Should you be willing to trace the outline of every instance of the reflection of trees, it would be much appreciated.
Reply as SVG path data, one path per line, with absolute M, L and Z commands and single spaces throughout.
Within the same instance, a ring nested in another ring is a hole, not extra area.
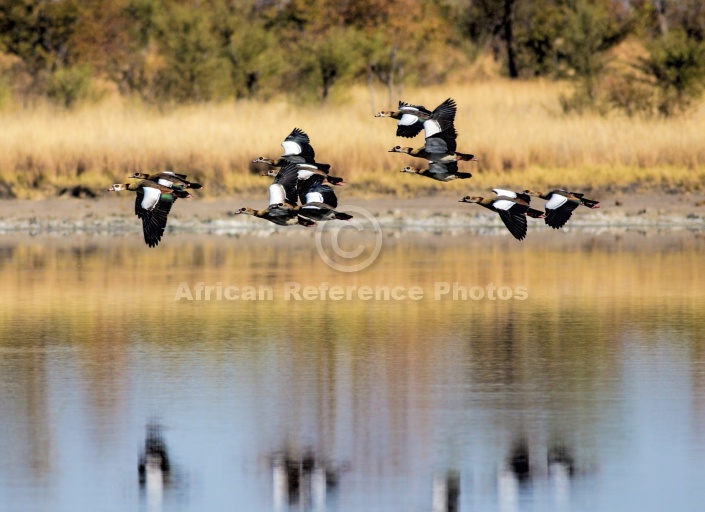
M 364 273 L 341 276 L 319 262 L 308 233 L 297 237 L 192 238 L 175 236 L 157 252 L 144 250 L 139 237 L 85 242 L 61 239 L 5 245 L 0 248 L 0 348 L 13 355 L 0 359 L 3 381 L 2 403 L 22 439 L 11 448 L 32 450 L 28 465 L 47 472 L 54 458 L 47 418 L 52 384 L 46 368 L 56 357 L 46 350 L 47 345 L 76 348 L 65 376 L 79 381 L 93 423 L 120 424 L 130 387 L 132 345 L 156 348 L 159 354 L 179 354 L 198 347 L 198 356 L 207 359 L 214 385 L 240 374 L 250 374 L 257 389 L 270 389 L 261 408 L 252 413 L 286 425 L 287 432 L 265 432 L 275 443 L 286 437 L 309 440 L 327 456 L 339 446 L 351 446 L 351 466 L 373 476 L 391 466 L 403 471 L 410 458 L 433 458 L 430 446 L 458 444 L 461 457 L 465 432 L 479 430 L 467 444 L 510 445 L 514 432 L 524 433 L 530 445 L 548 445 L 548 436 L 589 444 L 600 420 L 598 405 L 620 393 L 622 334 L 637 325 L 645 334 L 666 328 L 690 347 L 694 369 L 703 359 L 705 279 L 700 262 L 703 242 L 684 235 L 655 241 L 624 237 L 617 243 L 597 236 L 586 240 L 565 236 L 550 244 L 539 237 L 522 245 L 501 238 L 412 236 L 386 242 L 380 259 Z M 309 284 L 422 286 L 428 293 L 424 301 L 385 302 L 359 301 L 175 302 L 173 298 L 179 281 L 243 285 L 264 284 L 279 290 L 287 279 Z M 442 280 L 483 286 L 489 283 L 528 287 L 527 301 L 433 301 L 433 282 Z M 167 382 L 179 382 L 189 363 L 184 357 L 159 357 Z M 496 438 L 482 437 L 494 429 Z M 703 387 L 694 376 L 693 388 Z
M 45 485 L 51 471 L 55 448 L 51 424 L 52 414 L 49 403 L 47 379 L 47 355 L 43 346 L 46 341 L 46 334 L 40 326 L 38 332 L 32 332 L 40 347 L 24 347 L 25 338 L 21 339 L 19 343 L 0 343 L 0 385 L 0 406 L 4 420 L 0 421 L 0 451 L 4 460 L 11 463 L 14 476 L 21 479 L 27 476 L 35 485 Z M 14 331 L 21 336 L 27 332 Z

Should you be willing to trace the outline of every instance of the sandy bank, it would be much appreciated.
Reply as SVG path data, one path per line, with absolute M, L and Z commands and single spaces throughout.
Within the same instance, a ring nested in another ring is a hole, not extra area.
M 129 195 L 99 199 L 52 198 L 38 201 L 20 200 L 0 200 L 0 234 L 19 233 L 43 234 L 48 233 L 82 233 L 102 234 L 140 232 L 141 224 L 134 214 L 134 200 Z M 572 229 L 612 228 L 661 229 L 705 230 L 705 199 L 698 195 L 646 195 L 597 197 L 603 204 L 602 210 L 577 209 L 568 225 Z M 498 216 L 475 205 L 459 203 L 456 196 L 442 195 L 412 199 L 348 199 L 341 194 L 339 209 L 344 211 L 349 207 L 363 208 L 375 216 L 383 228 L 427 230 L 493 228 L 502 226 Z M 266 207 L 266 199 L 262 197 L 234 197 L 201 200 L 197 198 L 177 202 L 170 215 L 168 229 L 174 232 L 225 234 L 280 230 L 284 229 L 262 220 L 232 214 L 241 206 Z M 530 229 L 546 227 L 539 221 L 532 221 Z

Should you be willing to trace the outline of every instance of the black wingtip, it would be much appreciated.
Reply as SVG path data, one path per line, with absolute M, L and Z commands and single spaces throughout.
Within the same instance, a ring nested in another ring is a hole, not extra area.
M 333 185 L 341 186 L 345 185 L 344 180 L 344 178 L 331 176 L 327 176 L 325 181 L 327 181 Z
M 399 125 L 395 134 L 399 137 L 408 138 L 412 138 L 419 134 L 423 127 L 423 123 L 417 123 L 413 125 Z

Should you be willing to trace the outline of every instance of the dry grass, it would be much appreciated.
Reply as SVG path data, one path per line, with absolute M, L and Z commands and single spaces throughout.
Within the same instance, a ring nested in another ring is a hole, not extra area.
M 267 180 L 248 174 L 249 161 L 258 156 L 276 156 L 281 153 L 280 141 L 296 125 L 310 134 L 319 161 L 333 163 L 336 173 L 350 182 L 349 192 L 365 195 L 390 194 L 404 196 L 448 190 L 486 189 L 494 186 L 535 187 L 560 185 L 585 189 L 702 190 L 705 174 L 704 107 L 685 118 L 668 120 L 589 115 L 564 116 L 559 106 L 560 84 L 545 82 L 513 82 L 497 80 L 465 85 L 405 91 L 404 99 L 433 107 L 447 97 L 455 98 L 459 106 L 457 121 L 459 150 L 476 154 L 481 162 L 460 164 L 476 176 L 470 181 L 446 184 L 398 173 L 401 166 L 423 162 L 386 151 L 396 144 L 406 145 L 406 140 L 395 138 L 393 120 L 373 118 L 374 111 L 389 107 L 379 102 L 373 107 L 366 89 L 353 90 L 347 102 L 320 106 L 294 106 L 282 101 L 263 103 L 245 101 L 234 104 L 192 106 L 161 112 L 115 99 L 67 113 L 47 106 L 26 110 L 9 108 L 0 114 L 0 182 L 9 183 L 20 197 L 51 195 L 64 186 L 81 184 L 101 190 L 136 170 L 173 168 L 207 184 L 207 194 L 260 193 Z M 420 135 L 408 144 L 419 147 L 424 142 Z

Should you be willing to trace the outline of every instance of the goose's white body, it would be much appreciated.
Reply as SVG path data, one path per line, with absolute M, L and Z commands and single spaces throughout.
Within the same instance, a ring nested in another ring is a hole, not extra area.
M 173 183 L 172 181 L 163 178 L 159 178 L 158 181 L 159 184 L 164 186 L 171 187 L 172 187 Z M 166 171 L 161 174 L 165 174 L 174 175 L 174 173 L 170 171 Z
M 508 190 L 500 189 L 492 189 L 493 192 L 498 196 L 502 196 L 514 198 L 518 198 L 516 192 Z
M 511 201 L 502 199 L 501 199 L 494 201 L 492 204 L 496 209 L 501 210 L 509 210 L 513 205 L 514 207 L 515 203 Z
M 284 187 L 280 184 L 276 183 L 269 186 L 269 205 L 280 204 L 286 202 L 286 193 Z
M 161 191 L 157 189 L 150 187 L 142 187 L 143 191 L 143 198 L 140 204 L 143 209 L 149 211 L 153 210 L 159 201 L 161 197 Z
M 318 192 L 308 192 L 305 197 L 306 203 L 310 203 L 314 202 L 323 203 L 325 202 L 322 194 Z
M 283 156 L 297 155 L 301 154 L 302 150 L 301 146 L 297 143 L 293 141 L 286 140 L 280 144 L 284 147 L 284 152 Z
M 443 131 L 438 121 L 434 119 L 430 119 L 425 121 L 423 124 L 425 136 L 425 139 Z
M 419 118 L 417 116 L 404 113 L 398 122 L 398 125 L 408 126 L 413 125 L 417 122 L 418 122 Z M 403 108 L 400 110 L 404 110 Z
M 568 198 L 557 194 L 552 194 L 549 200 L 545 204 L 545 209 L 553 210 L 558 208 L 567 202 Z

